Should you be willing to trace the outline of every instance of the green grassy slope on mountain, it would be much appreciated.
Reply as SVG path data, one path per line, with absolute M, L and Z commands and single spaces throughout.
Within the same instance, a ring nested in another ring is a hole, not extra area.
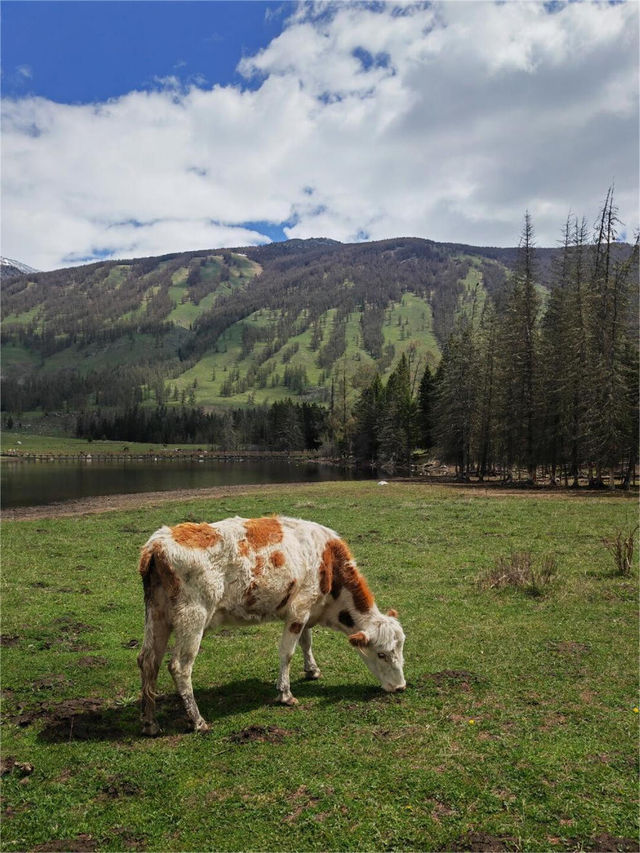
M 385 378 L 404 351 L 416 370 L 437 365 L 441 349 L 459 316 L 480 316 L 487 294 L 502 291 L 516 256 L 516 251 L 441 244 L 422 239 L 404 238 L 370 243 L 342 244 L 326 240 L 298 240 L 238 250 L 206 250 L 124 261 L 107 261 L 70 269 L 26 275 L 3 282 L 2 370 L 4 378 L 24 386 L 48 378 L 47 406 L 67 405 L 71 391 L 54 390 L 73 374 L 87 378 L 83 388 L 74 392 L 71 406 L 84 407 L 115 396 L 101 394 L 111 370 L 119 368 L 119 381 L 153 389 L 153 399 L 145 392 L 143 400 L 176 404 L 186 401 L 207 406 L 269 402 L 288 396 L 325 402 L 338 381 L 348 380 L 349 393 L 356 393 L 377 371 Z M 552 250 L 542 250 L 540 294 L 547 294 Z M 19 403 L 43 408 L 42 394 L 30 394 Z

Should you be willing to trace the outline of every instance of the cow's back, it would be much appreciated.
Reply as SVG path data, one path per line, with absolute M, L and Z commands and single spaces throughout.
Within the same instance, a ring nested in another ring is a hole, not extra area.
M 175 605 L 181 608 L 195 606 L 207 609 L 210 623 L 258 621 L 287 618 L 298 611 L 308 611 L 321 595 L 319 576 L 323 547 L 335 533 L 316 523 L 285 517 L 272 517 L 249 519 L 235 517 L 212 523 L 186 523 L 171 527 L 162 527 L 151 536 L 145 547 L 149 551 L 160 549 L 175 578 L 179 593 L 175 598 Z

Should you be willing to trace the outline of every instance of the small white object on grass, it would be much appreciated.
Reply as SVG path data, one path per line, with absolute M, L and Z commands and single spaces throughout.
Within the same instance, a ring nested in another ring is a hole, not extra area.
M 384 480 L 382 480 L 378 482 L 378 485 L 381 486 L 388 485 L 388 482 Z

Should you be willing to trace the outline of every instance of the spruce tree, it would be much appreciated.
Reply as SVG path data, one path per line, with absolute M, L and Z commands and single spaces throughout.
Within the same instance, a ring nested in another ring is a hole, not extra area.
M 355 421 L 353 443 L 355 456 L 358 463 L 375 466 L 378 460 L 380 423 L 382 416 L 382 409 L 384 394 L 384 389 L 380 378 L 378 373 L 369 386 L 364 389 L 354 407 L 354 417 Z
M 591 406 L 590 439 L 591 451 L 596 467 L 597 482 L 602 483 L 604 471 L 608 471 L 610 487 L 614 486 L 615 466 L 629 451 L 629 365 L 633 360 L 629 348 L 637 321 L 630 316 L 631 306 L 630 284 L 633 273 L 637 273 L 638 253 L 638 242 L 633 252 L 626 260 L 621 260 L 614 251 L 619 223 L 613 188 L 610 187 L 596 224 L 591 283 L 592 309 L 590 318 L 591 370 Z
M 434 445 L 433 434 L 433 428 L 434 386 L 434 379 L 428 364 L 426 365 L 418 390 L 417 407 L 418 405 L 419 438 L 422 449 L 429 450 Z
M 418 439 L 418 421 L 417 404 L 411 392 L 411 380 L 408 362 L 404 352 L 396 367 L 389 377 L 385 390 L 379 437 L 379 455 L 383 467 L 391 472 L 398 468 L 410 470 L 412 454 Z
M 502 395 L 499 415 L 502 426 L 502 444 L 504 457 L 507 468 L 515 464 L 527 467 L 529 478 L 533 483 L 536 477 L 537 457 L 536 436 L 539 416 L 538 403 L 538 360 L 539 356 L 538 319 L 540 301 L 535 288 L 535 248 L 533 227 L 530 216 L 527 211 L 521 236 L 516 267 L 507 293 L 502 321 L 501 374 Z
M 475 398 L 474 415 L 474 453 L 477 460 L 479 481 L 483 481 L 492 463 L 495 450 L 495 421 L 497 366 L 499 335 L 499 319 L 495 304 L 491 297 L 486 298 L 475 337 L 476 381 L 477 394 Z
M 471 460 L 472 434 L 476 401 L 477 381 L 473 326 L 469 320 L 459 322 L 445 346 L 435 379 L 435 438 L 439 452 L 444 460 L 455 464 L 457 476 L 462 479 L 468 476 Z

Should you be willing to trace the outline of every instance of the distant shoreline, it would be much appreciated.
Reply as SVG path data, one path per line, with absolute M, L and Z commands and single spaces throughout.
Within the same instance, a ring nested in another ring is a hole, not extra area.
M 317 483 L 303 482 L 238 485 L 96 496 L 43 505 L 7 508 L 2 511 L 2 521 L 25 521 L 97 514 L 113 511 L 136 509 L 174 502 L 229 498 L 253 494 L 257 492 L 270 493 L 284 490 L 299 491 L 318 489 L 329 486 L 342 486 L 347 483 L 354 489 L 374 482 L 370 480 L 356 481 L 325 481 Z M 469 498 L 491 498 L 596 499 L 637 499 L 639 490 L 622 491 L 554 488 L 536 488 L 528 489 L 509 487 L 496 483 L 457 483 L 416 478 L 402 478 L 388 481 L 389 486 L 419 485 L 424 487 L 466 492 Z M 215 508 L 212 508 L 211 518 L 216 518 Z

